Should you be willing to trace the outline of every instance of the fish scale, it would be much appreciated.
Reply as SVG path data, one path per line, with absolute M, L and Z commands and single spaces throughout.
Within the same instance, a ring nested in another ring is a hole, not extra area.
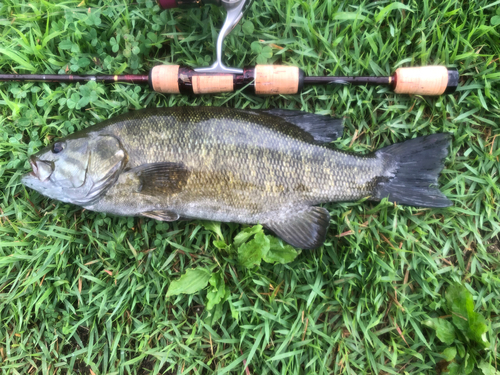
M 261 223 L 294 246 L 313 249 L 324 241 L 329 223 L 329 211 L 313 205 L 334 201 L 346 201 L 369 197 L 375 200 L 397 196 L 397 200 L 442 206 L 449 203 L 437 190 L 428 187 L 437 180 L 448 139 L 448 135 L 437 135 L 430 153 L 430 161 L 422 163 L 424 178 L 411 182 L 419 186 L 415 197 L 405 198 L 402 192 L 414 174 L 406 171 L 416 167 L 406 153 L 412 153 L 420 158 L 430 150 L 417 139 L 407 142 L 420 146 L 401 148 L 397 144 L 366 156 L 355 155 L 339 151 L 327 146 L 324 141 L 333 139 L 333 135 L 327 136 L 330 127 L 339 125 L 338 120 L 292 111 L 269 112 L 211 107 L 181 107 L 136 111 L 122 115 L 60 140 L 62 152 L 55 154 L 46 148 L 36 155 L 32 175 L 36 175 L 37 163 L 52 163 L 56 171 L 51 175 L 68 180 L 43 182 L 44 186 L 26 176 L 23 182 L 47 195 L 64 201 L 79 203 L 88 209 L 119 215 L 139 215 L 169 221 L 181 218 L 192 218 L 252 224 Z M 68 185 L 68 181 L 85 181 L 86 191 L 92 191 L 92 197 L 78 196 L 78 187 L 55 193 L 57 186 Z M 86 172 L 70 160 L 85 160 L 86 156 L 93 161 Z M 440 202 L 428 202 L 428 194 Z

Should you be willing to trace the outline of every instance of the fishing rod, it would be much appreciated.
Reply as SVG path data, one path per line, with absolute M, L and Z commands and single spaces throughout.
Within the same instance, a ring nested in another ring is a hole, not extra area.
M 457 69 L 449 69 L 443 66 L 428 66 L 412 68 L 398 68 L 392 77 L 355 77 L 305 76 L 304 71 L 295 66 L 269 65 L 259 65 L 242 69 L 225 66 L 222 60 L 224 39 L 234 28 L 241 19 L 253 0 L 159 0 L 159 4 L 166 8 L 213 4 L 224 7 L 227 13 L 225 21 L 218 35 L 216 50 L 216 60 L 211 67 L 194 69 L 177 65 L 161 65 L 153 67 L 147 75 L 94 75 L 0 74 L 0 81 L 18 81 L 75 82 L 97 81 L 107 83 L 121 82 L 139 84 L 147 84 L 156 92 L 171 94 L 210 94 L 228 92 L 248 88 L 258 95 L 295 94 L 300 93 L 305 85 L 335 84 L 368 85 L 379 85 L 390 86 L 397 94 L 438 95 L 453 93 L 458 86 L 459 76 Z
M 303 70 L 293 66 L 267 65 L 259 65 L 243 69 L 242 73 L 224 73 L 198 72 L 194 69 L 177 65 L 161 65 L 153 67 L 149 74 L 139 75 L 69 75 L 27 74 L 23 75 L 13 74 L 0 74 L 0 81 L 34 81 L 72 83 L 94 81 L 106 83 L 123 83 L 148 84 L 155 92 L 170 94 L 210 94 L 228 92 L 246 88 L 258 95 L 297 94 L 307 85 L 337 84 L 346 85 L 374 85 L 387 86 L 399 94 L 430 95 L 439 95 L 453 93 L 458 86 L 459 76 L 457 69 L 449 69 L 443 66 L 430 66 L 407 68 L 398 68 L 392 76 L 383 77 L 377 76 L 353 77 L 335 76 L 305 76 Z

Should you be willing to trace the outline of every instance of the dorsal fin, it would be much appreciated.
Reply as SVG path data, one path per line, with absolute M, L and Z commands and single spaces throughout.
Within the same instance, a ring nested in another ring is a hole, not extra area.
M 278 117 L 297 126 L 311 135 L 316 142 L 321 143 L 329 143 L 343 136 L 343 119 L 335 118 L 324 115 L 319 115 L 296 110 L 278 109 L 270 109 L 268 110 L 259 110 L 259 112 Z

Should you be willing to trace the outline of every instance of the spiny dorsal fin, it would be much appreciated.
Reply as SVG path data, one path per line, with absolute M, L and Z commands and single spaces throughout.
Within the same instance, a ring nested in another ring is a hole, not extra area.
M 157 210 L 153 211 L 149 211 L 143 212 L 139 215 L 161 221 L 167 221 L 169 222 L 178 220 L 181 217 L 176 213 L 171 211 L 165 210 Z
M 184 163 L 178 163 L 165 162 L 161 163 L 153 163 L 147 164 L 134 168 L 131 172 L 135 173 L 140 180 L 141 184 L 139 191 L 140 193 L 148 195 L 170 195 L 180 192 L 186 183 L 190 173 L 185 167 Z
M 258 111 L 267 114 L 279 117 L 284 120 L 297 126 L 310 134 L 317 143 L 329 143 L 343 136 L 343 119 L 334 118 L 324 115 L 319 115 L 296 110 L 278 109 L 270 109 L 268 110 L 264 110 Z
M 298 248 L 307 249 L 313 249 L 319 247 L 324 243 L 330 222 L 330 216 L 327 210 L 321 207 L 307 207 L 307 208 L 294 214 L 283 220 L 266 223 L 265 226 L 272 231 L 278 236 L 291 245 Z

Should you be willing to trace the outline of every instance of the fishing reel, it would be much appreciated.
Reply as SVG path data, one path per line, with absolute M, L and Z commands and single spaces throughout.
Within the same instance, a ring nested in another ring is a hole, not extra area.
M 206 68 L 198 68 L 193 70 L 199 73 L 219 73 L 242 74 L 244 70 L 225 66 L 222 60 L 224 38 L 230 33 L 239 22 L 243 16 L 245 12 L 250 6 L 253 0 L 158 0 L 158 4 L 164 9 L 178 8 L 188 8 L 211 4 L 224 7 L 227 13 L 225 21 L 218 35 L 216 50 L 216 60 L 214 64 Z

